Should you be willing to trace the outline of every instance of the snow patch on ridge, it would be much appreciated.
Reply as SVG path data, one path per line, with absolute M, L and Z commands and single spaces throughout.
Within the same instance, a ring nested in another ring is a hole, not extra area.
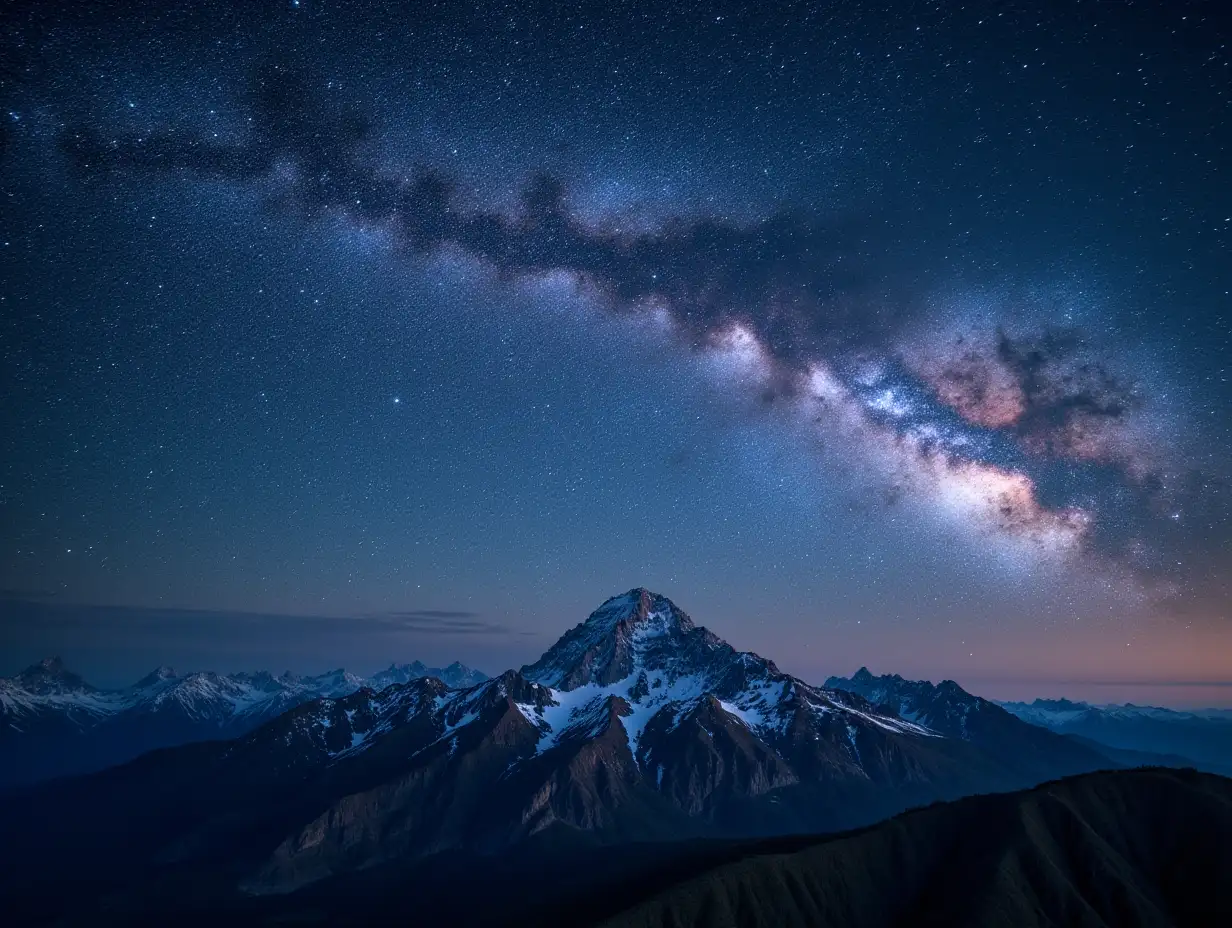
M 606 687 L 593 683 L 567 691 L 550 689 L 552 703 L 530 719 L 533 723 L 542 722 L 542 735 L 537 747 L 538 754 L 557 746 L 562 735 L 574 728 L 591 713 L 599 711 L 610 697 L 620 697 L 628 703 L 632 711 L 621 718 L 633 756 L 637 758 L 640 739 L 647 724 L 656 713 L 668 706 L 692 701 L 704 694 L 704 681 L 695 676 L 681 676 L 669 683 L 664 673 L 656 672 L 647 676 L 648 693 L 639 698 L 634 695 L 644 672 L 640 667 L 630 675 Z

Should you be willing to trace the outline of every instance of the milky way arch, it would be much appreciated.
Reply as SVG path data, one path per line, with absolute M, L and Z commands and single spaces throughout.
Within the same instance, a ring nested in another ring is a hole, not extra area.
M 463 207 L 452 179 L 434 170 L 395 174 L 364 158 L 372 126 L 362 117 L 323 106 L 308 89 L 313 82 L 295 70 L 267 64 L 252 81 L 248 135 L 228 143 L 190 131 L 117 134 L 81 125 L 64 133 L 63 149 L 81 169 L 93 172 L 153 172 L 261 183 L 278 206 L 312 218 L 330 214 L 385 231 L 407 253 L 459 250 L 511 277 L 569 273 L 615 312 L 662 312 L 676 335 L 691 348 L 739 353 L 751 364 L 762 394 L 822 410 L 822 427 L 841 430 L 900 492 L 914 493 L 982 533 L 1127 569 L 1158 587 L 1201 595 L 1206 585 L 1222 583 L 1207 537 L 1229 518 L 1228 487 L 1212 477 L 1176 465 L 1140 425 L 1152 412 L 1147 390 L 1113 371 L 1083 330 L 1042 326 L 1014 333 L 997 324 L 964 334 L 946 329 L 923 344 L 908 333 L 918 330 L 920 311 L 875 297 L 879 271 L 860 259 L 863 230 L 788 211 L 742 225 L 713 217 L 669 219 L 652 230 L 629 231 L 585 221 L 569 210 L 566 185 L 546 173 L 530 178 L 512 210 Z

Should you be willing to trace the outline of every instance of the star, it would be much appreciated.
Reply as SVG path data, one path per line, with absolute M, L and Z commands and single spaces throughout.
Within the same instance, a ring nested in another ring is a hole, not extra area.
M 55 4 L 39 4 L 23 31 L 50 36 L 81 74 L 26 67 L 0 110 L 5 189 L 1 361 L 5 398 L 0 436 L 0 589 L 70 590 L 67 601 L 173 603 L 196 609 L 375 611 L 420 594 L 514 617 L 531 636 L 616 589 L 677 579 L 681 600 L 707 590 L 706 616 L 767 653 L 835 653 L 828 674 L 856 655 L 835 628 L 893 628 L 922 676 L 958 657 L 934 633 L 995 622 L 1005 630 L 969 664 L 1027 671 L 1024 641 L 1061 616 L 1116 616 L 1083 647 L 1123 651 L 1125 623 L 1183 612 L 1215 627 L 1227 617 L 1232 444 L 1227 295 L 1232 286 L 1226 136 L 1209 128 L 1227 100 L 1222 34 L 1194 27 L 1179 41 L 1110 5 L 1021 13 L 981 0 L 959 17 L 942 4 L 916 4 L 911 16 L 811 17 L 770 5 L 734 29 L 731 11 L 667 18 L 651 33 L 621 5 L 579 7 L 567 21 L 515 2 L 496 30 L 478 29 L 460 4 L 380 5 L 389 15 L 290 0 L 273 9 L 243 4 L 227 19 L 139 23 L 134 12 L 81 24 Z M 114 553 L 105 571 L 60 541 L 87 523 Z M 517 642 L 476 642 L 496 665 L 528 657 Z M 1125 49 L 1150 62 L 1150 92 L 1130 86 Z M 915 629 L 894 626 L 926 603 Z M 1232 655 L 1207 668 L 1232 678 Z M 1125 662 L 1125 679 L 1154 668 Z

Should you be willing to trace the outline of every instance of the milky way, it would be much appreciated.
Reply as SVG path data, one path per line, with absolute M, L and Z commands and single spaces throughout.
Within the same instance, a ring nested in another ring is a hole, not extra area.
M 1033 674 L 1072 653 L 1070 673 L 1146 673 L 1139 628 L 1159 653 L 1176 646 L 1167 675 L 1232 675 L 1195 636 L 1228 626 L 1232 399 L 1227 373 L 1232 220 L 1226 34 L 1202 4 L 1084 5 L 828 4 L 758 12 L 736 5 L 593 11 L 522 2 L 495 13 L 452 1 L 413 11 L 373 0 L 339 7 L 301 4 L 171 5 L 156 19 L 135 3 L 101 10 L 51 2 L 11 18 L 0 33 L 3 203 L 3 541 L 0 600 L 25 617 L 64 603 L 93 609 L 159 651 L 145 611 L 123 626 L 114 610 L 174 610 L 189 655 L 210 650 L 212 627 L 240 654 L 245 617 L 278 613 L 360 621 L 413 609 L 476 614 L 495 631 L 455 651 L 444 627 L 405 646 L 432 664 L 463 658 L 493 671 L 535 656 L 529 643 L 620 588 L 656 586 L 743 645 L 794 652 L 826 675 L 895 647 L 924 674 Z M 54 641 L 28 616 L 12 633 L 37 659 Z M 303 643 L 304 670 L 335 644 Z
M 457 180 L 429 170 L 395 174 L 367 163 L 363 146 L 374 130 L 363 114 L 331 111 L 311 90 L 325 81 L 286 65 L 266 64 L 252 81 L 248 137 L 220 143 L 188 128 L 129 135 L 76 126 L 64 134 L 63 147 L 83 171 L 162 172 L 261 184 L 273 204 L 311 219 L 331 215 L 390 234 L 397 250 L 417 255 L 452 248 L 479 259 L 506 277 L 568 273 L 615 312 L 664 312 L 676 337 L 689 347 L 753 352 L 764 366 L 764 396 L 786 395 L 821 408 L 823 430 L 832 416 L 845 421 L 861 447 L 903 490 L 921 495 L 978 531 L 1032 542 L 1046 551 L 1079 551 L 1101 556 L 1152 579 L 1166 578 L 1171 594 L 1201 580 L 1209 565 L 1191 559 L 1192 522 L 1227 523 L 1227 485 L 1168 456 L 1136 422 L 1152 415 L 1150 388 L 1115 370 L 1106 350 L 1079 328 L 1046 326 L 1020 334 L 1001 329 L 943 336 L 927 351 L 903 341 L 920 310 L 905 304 L 875 313 L 878 267 L 849 270 L 854 232 L 795 212 L 738 225 L 711 217 L 667 219 L 654 230 L 630 232 L 584 222 L 570 211 L 565 183 L 544 172 L 528 180 L 511 212 L 463 206 L 455 191 Z

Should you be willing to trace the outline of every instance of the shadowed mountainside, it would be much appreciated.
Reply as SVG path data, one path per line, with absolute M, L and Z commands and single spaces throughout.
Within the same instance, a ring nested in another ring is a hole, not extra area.
M 828 928 L 939 925 L 961 928 L 1084 926 L 1094 928 L 1232 925 L 1232 780 L 1185 770 L 1143 769 L 1079 776 L 1018 793 L 973 797 L 907 813 L 872 828 L 781 854 L 768 849 L 688 879 L 604 923 L 605 928 L 783 928 L 824 925 Z

